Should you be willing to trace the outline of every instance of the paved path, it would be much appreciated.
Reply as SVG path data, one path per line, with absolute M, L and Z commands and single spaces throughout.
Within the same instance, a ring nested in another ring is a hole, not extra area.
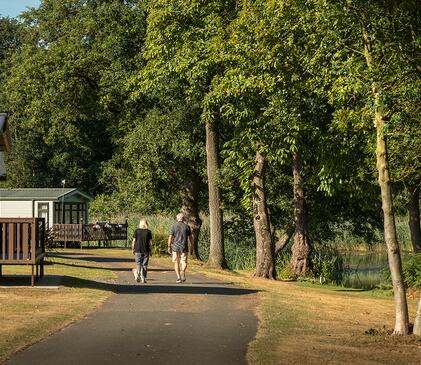
M 257 322 L 253 309 L 256 298 L 255 292 L 214 280 L 198 274 L 188 274 L 186 283 L 176 285 L 174 272 L 167 268 L 151 267 L 147 284 L 136 283 L 131 272 L 132 260 L 91 257 L 94 261 L 99 261 L 118 272 L 118 281 L 114 284 L 109 284 L 105 286 L 116 293 L 99 310 L 82 320 L 17 354 L 5 364 L 12 365 L 44 365 L 55 364 L 66 365 L 143 364 L 223 365 L 238 364 L 246 364 L 245 356 L 248 343 L 255 337 Z

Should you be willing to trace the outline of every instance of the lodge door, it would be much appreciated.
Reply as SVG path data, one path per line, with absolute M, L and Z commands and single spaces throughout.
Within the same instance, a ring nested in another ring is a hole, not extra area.
M 48 228 L 49 226 L 49 203 L 38 203 L 38 217 L 40 218 L 44 218 L 45 220 L 45 227 Z

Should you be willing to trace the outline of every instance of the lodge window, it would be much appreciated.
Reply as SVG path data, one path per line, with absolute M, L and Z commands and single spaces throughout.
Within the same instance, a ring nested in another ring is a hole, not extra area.
M 78 224 L 85 223 L 85 213 L 86 207 L 85 203 L 70 203 L 64 202 L 64 216 L 63 213 L 63 203 L 55 203 L 55 220 L 57 223 L 74 224 Z

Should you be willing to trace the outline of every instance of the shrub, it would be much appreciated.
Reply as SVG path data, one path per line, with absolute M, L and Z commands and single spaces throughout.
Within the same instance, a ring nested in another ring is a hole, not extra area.
M 289 250 L 285 250 L 280 252 L 277 257 L 276 260 L 275 264 L 276 276 L 278 279 L 285 280 L 294 278 L 294 274 L 291 269 L 290 265 L 291 257 L 291 253 Z
M 417 288 L 421 288 L 421 254 L 412 254 L 404 260 L 403 267 L 405 281 L 406 287 Z
M 408 288 L 421 288 L 421 254 L 412 254 L 404 255 L 403 260 L 403 273 L 405 286 Z M 392 281 L 390 272 L 389 268 L 384 270 L 383 275 L 384 278 L 382 282 L 378 287 L 384 289 L 387 288 L 392 288 Z
M 330 283 L 341 284 L 342 278 L 344 268 L 343 261 L 343 257 L 336 247 L 326 244 L 322 245 L 317 243 L 314 247 L 312 255 L 312 264 L 313 272 L 314 276 L 320 278 L 321 283 Z
M 153 239 L 152 254 L 157 255 L 165 255 L 167 252 L 167 248 L 168 234 L 164 234 L 160 232 L 158 234 L 158 232 L 153 235 Z

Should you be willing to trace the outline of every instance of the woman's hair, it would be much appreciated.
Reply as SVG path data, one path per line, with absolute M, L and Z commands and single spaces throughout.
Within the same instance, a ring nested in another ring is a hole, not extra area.
M 141 220 L 140 218 L 139 224 L 139 228 L 144 229 L 148 229 L 148 223 L 146 219 L 142 218 Z
M 176 216 L 176 221 L 178 222 L 182 222 L 184 220 L 184 216 L 183 213 L 178 213 Z

